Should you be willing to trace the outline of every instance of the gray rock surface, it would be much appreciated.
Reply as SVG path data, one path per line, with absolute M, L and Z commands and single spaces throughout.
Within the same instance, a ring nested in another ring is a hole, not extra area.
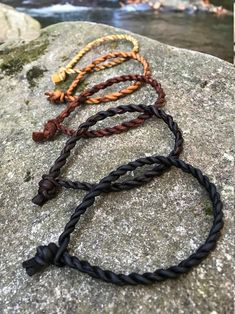
M 60 269 L 52 266 L 39 275 L 29 278 L 21 266 L 22 261 L 34 255 L 36 246 L 56 241 L 76 205 L 82 200 L 84 192 L 67 190 L 60 193 L 57 198 L 40 208 L 32 204 L 31 199 L 35 194 L 42 174 L 46 173 L 64 145 L 66 138 L 59 135 L 55 141 L 42 144 L 35 144 L 31 138 L 32 131 L 41 129 L 44 121 L 60 112 L 62 106 L 51 106 L 43 95 L 45 91 L 54 89 L 50 77 L 55 70 L 66 64 L 75 53 L 89 41 L 98 37 L 124 31 L 107 26 L 79 22 L 57 24 L 44 30 L 40 38 L 24 46 L 2 46 L 0 53 L 1 118 L 0 122 L 1 168 L 0 212 L 1 218 L 1 276 L 0 285 L 1 313 L 173 313 L 199 313 L 208 314 L 233 313 L 233 290 L 234 216 L 233 181 L 234 139 L 232 123 L 234 119 L 235 72 L 232 65 L 215 57 L 191 51 L 176 48 L 136 35 L 141 45 L 141 53 L 150 61 L 154 77 L 162 83 L 167 95 L 166 111 L 172 115 L 182 128 L 185 139 L 183 159 L 202 169 L 219 188 L 224 203 L 225 227 L 217 248 L 202 264 L 187 275 L 175 281 L 169 281 L 149 287 L 118 287 L 94 280 L 88 276 L 67 268 Z M 113 193 L 100 197 L 84 216 L 72 237 L 71 252 L 93 263 L 115 271 L 148 271 L 176 263 L 190 254 L 205 239 L 212 222 L 211 207 L 206 195 L 193 178 L 175 169 L 147 185 L 129 192 Z M 169 131 L 162 122 L 153 119 L 141 127 L 124 134 L 107 138 L 87 140 L 79 143 L 73 153 L 68 166 L 63 171 L 64 176 L 74 179 L 97 181 L 119 165 L 142 156 L 154 154 L 168 154 L 174 142 Z M 80 108 L 67 123 L 76 126 L 96 111 L 120 104 L 137 103 L 152 104 L 156 96 L 151 88 L 146 86 L 137 92 L 117 102 Z M 112 76 L 127 73 L 139 73 L 143 70 L 135 61 L 129 61 L 120 66 L 91 75 L 80 88 L 102 81 Z M 131 49 L 126 43 L 117 45 L 109 44 L 95 49 L 80 61 L 81 67 L 97 56 L 111 50 Z M 115 121 L 106 119 L 103 125 L 113 125 Z
M 0 43 L 2 43 L 11 40 L 28 40 L 26 41 L 32 40 L 38 37 L 40 33 L 40 29 L 41 27 L 39 22 L 33 18 L 26 14 L 18 12 L 10 6 L 0 3 Z

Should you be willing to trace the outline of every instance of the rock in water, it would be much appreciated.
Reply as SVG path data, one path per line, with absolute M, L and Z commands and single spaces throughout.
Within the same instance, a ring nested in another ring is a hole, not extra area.
M 4 4 L 0 4 L 0 44 L 9 40 L 30 40 L 34 39 L 39 36 L 41 27 L 39 22 L 26 14 L 17 12 L 14 8 Z
M 46 28 L 38 39 L 23 46 L 3 45 L 0 52 L 1 121 L 0 125 L 1 149 L 1 265 L 1 296 L 3 313 L 179 313 L 233 313 L 233 219 L 234 213 L 233 184 L 233 135 L 235 80 L 234 68 L 231 64 L 209 55 L 172 47 L 136 34 L 141 46 L 141 54 L 149 60 L 155 78 L 160 81 L 167 94 L 166 111 L 172 115 L 182 129 L 185 139 L 184 151 L 181 158 L 202 169 L 218 187 L 224 202 L 225 226 L 217 248 L 199 267 L 180 279 L 146 287 L 118 287 L 100 282 L 71 269 L 51 267 L 39 275 L 29 278 L 21 266 L 22 261 L 34 255 L 36 246 L 56 241 L 77 204 L 81 201 L 85 193 L 81 191 L 61 191 L 58 197 L 40 208 L 32 204 L 31 199 L 37 191 L 39 181 L 43 173 L 47 172 L 67 140 L 64 136 L 58 136 L 55 141 L 41 144 L 34 143 L 31 138 L 32 131 L 41 130 L 45 121 L 59 113 L 63 107 L 49 104 L 43 93 L 54 88 L 50 80 L 51 74 L 61 66 L 65 66 L 73 55 L 88 42 L 98 37 L 125 31 L 104 25 L 82 22 L 56 24 Z M 174 169 L 140 188 L 128 192 L 107 194 L 100 197 L 82 218 L 72 238 L 70 250 L 82 259 L 87 259 L 92 263 L 118 272 L 149 271 L 176 263 L 190 254 L 205 240 L 213 218 L 210 204 L 206 195 L 193 178 Z M 78 144 L 62 174 L 68 178 L 95 182 L 122 163 L 151 154 L 167 154 L 172 148 L 173 138 L 164 123 L 153 119 L 141 127 L 124 134 L 100 139 L 84 140 Z M 153 104 L 156 96 L 151 88 L 144 86 L 141 90 L 116 102 L 79 108 L 67 123 L 75 127 L 97 111 L 122 104 L 136 103 Z M 80 86 L 80 90 L 114 76 L 127 73 L 139 73 L 143 71 L 135 61 L 128 61 L 122 65 L 90 75 Z M 86 65 L 97 56 L 111 50 L 130 50 L 129 43 L 116 44 L 112 43 L 95 49 L 81 60 L 79 67 Z M 114 122 L 112 118 L 103 122 L 107 127 L 124 118 L 119 116 Z M 115 85 L 112 90 L 119 89 Z
M 152 9 L 152 7 L 147 3 L 142 3 L 140 4 L 131 4 L 123 6 L 121 10 L 124 11 L 129 12 L 133 12 L 148 11 Z

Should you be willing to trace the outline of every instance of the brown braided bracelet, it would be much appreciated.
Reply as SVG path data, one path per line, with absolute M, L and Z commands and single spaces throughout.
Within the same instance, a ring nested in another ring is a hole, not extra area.
M 32 137 L 34 141 L 38 142 L 44 140 L 50 140 L 59 132 L 63 133 L 70 136 L 74 135 L 76 131 L 61 124 L 65 118 L 69 116 L 77 107 L 85 103 L 87 98 L 99 91 L 113 85 L 113 84 L 128 81 L 136 81 L 149 84 L 153 87 L 158 95 L 158 97 L 154 104 L 154 106 L 158 108 L 163 106 L 165 99 L 165 94 L 161 86 L 161 84 L 151 77 L 137 74 L 133 74 L 131 75 L 125 75 L 109 79 L 105 82 L 96 85 L 91 88 L 86 90 L 80 94 L 76 100 L 68 103 L 66 108 L 55 118 L 47 121 L 42 132 L 33 132 Z M 136 118 L 122 123 L 113 127 L 100 129 L 95 131 L 88 131 L 83 133 L 83 137 L 99 137 L 108 136 L 125 132 L 131 128 L 136 127 L 144 123 L 146 119 L 150 118 L 150 115 L 146 114 L 142 114 Z
M 89 190 L 94 187 L 94 183 L 76 181 L 75 183 L 70 180 L 61 178 L 60 174 L 63 167 L 65 166 L 73 148 L 75 147 L 76 143 L 86 136 L 90 128 L 100 121 L 113 116 L 136 112 L 156 117 L 162 120 L 168 127 L 174 136 L 175 142 L 174 146 L 169 155 L 170 157 L 178 158 L 183 148 L 183 140 L 182 133 L 177 124 L 170 115 L 166 114 L 162 109 L 156 108 L 156 106 L 137 105 L 131 104 L 129 105 L 124 105 L 109 109 L 105 111 L 101 111 L 94 115 L 88 118 L 85 122 L 81 124 L 72 137 L 68 139 L 60 155 L 55 161 L 48 174 L 44 174 L 39 184 L 38 194 L 33 198 L 32 202 L 40 206 L 41 206 L 46 202 L 56 196 L 59 187 L 62 186 L 66 188 Z M 157 165 L 153 169 L 145 170 L 142 174 L 134 176 L 131 180 L 128 179 L 121 182 L 116 182 L 110 186 L 110 190 L 115 191 L 128 190 L 142 185 L 152 180 L 153 176 L 160 175 L 168 168 Z
M 77 100 L 78 96 L 73 96 L 74 92 L 81 80 L 88 73 L 92 72 L 96 69 L 98 65 L 109 59 L 120 57 L 125 60 L 129 59 L 133 59 L 140 62 L 143 66 L 145 76 L 151 75 L 150 67 L 148 62 L 146 61 L 144 57 L 134 52 L 114 52 L 97 58 L 90 64 L 81 70 L 70 86 L 66 92 L 60 90 L 56 90 L 52 92 L 46 92 L 45 95 L 47 95 L 50 102 L 54 103 L 58 103 Z M 141 82 L 136 82 L 129 86 L 118 92 L 108 94 L 104 96 L 93 98 L 88 98 L 85 103 L 92 104 L 96 104 L 104 102 L 114 101 L 124 96 L 132 93 L 141 87 Z
M 128 41 L 133 45 L 132 52 L 139 52 L 139 44 L 137 40 L 133 37 L 131 35 L 123 34 L 115 34 L 111 35 L 108 35 L 94 40 L 89 43 L 77 53 L 67 65 L 67 66 L 60 68 L 58 72 L 53 74 L 52 77 L 52 81 L 56 84 L 60 82 L 65 80 L 66 76 L 67 75 L 76 73 L 80 73 L 80 69 L 73 68 L 85 54 L 89 52 L 92 48 L 99 46 L 108 42 L 119 41 L 124 41 L 122 40 Z M 92 70 L 94 71 L 98 71 L 115 66 L 122 63 L 127 60 L 125 58 L 121 57 L 104 64 L 100 65 L 98 65 Z

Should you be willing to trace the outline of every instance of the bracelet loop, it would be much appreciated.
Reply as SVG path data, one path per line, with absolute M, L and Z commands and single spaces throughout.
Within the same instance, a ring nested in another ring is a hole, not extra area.
M 104 118 L 112 117 L 118 114 L 123 114 L 127 112 L 139 112 L 149 117 L 154 115 L 163 120 L 167 125 L 175 137 L 175 142 L 173 150 L 170 152 L 169 156 L 178 157 L 183 147 L 183 139 L 182 134 L 177 124 L 170 115 L 167 115 L 164 111 L 153 106 L 137 105 L 129 105 L 125 106 L 119 106 L 115 108 L 111 108 L 105 111 L 101 111 L 87 119 L 86 122 L 81 124 L 74 136 L 73 136 L 66 142 L 65 146 L 49 171 L 49 174 L 45 177 L 48 183 L 48 178 L 51 178 L 50 184 L 45 184 L 43 180 L 39 182 L 38 194 L 32 199 L 33 203 L 41 206 L 50 199 L 55 198 L 57 191 L 57 186 L 62 186 L 69 188 L 88 190 L 93 186 L 91 183 L 83 182 L 73 182 L 69 180 L 64 180 L 60 178 L 60 173 L 62 168 L 66 163 L 71 151 L 75 146 L 78 140 L 79 140 L 83 137 L 87 137 L 90 127 L 95 125 L 99 121 L 106 119 Z M 113 191 L 128 190 L 134 187 L 136 187 L 150 181 L 154 176 L 162 174 L 162 172 L 169 168 L 163 165 L 159 165 L 145 172 L 140 176 L 135 177 L 131 180 L 127 180 L 120 183 L 114 183 L 107 191 L 111 190 Z M 58 185 L 51 184 L 56 181 Z M 110 130 L 106 128 L 107 132 Z
M 52 77 L 52 81 L 56 84 L 60 83 L 61 81 L 65 80 L 66 76 L 72 74 L 76 73 L 80 73 L 80 69 L 73 69 L 76 64 L 78 63 L 81 58 L 93 48 L 99 46 L 108 42 L 119 41 L 123 40 L 131 42 L 133 46 L 132 51 L 137 53 L 139 50 L 139 44 L 137 40 L 133 37 L 131 35 L 123 34 L 113 34 L 115 35 L 110 35 L 99 38 L 89 43 L 77 53 L 67 65 L 67 66 L 60 68 L 58 72 L 53 74 Z M 97 65 L 94 69 L 94 71 L 98 71 L 102 70 L 106 68 L 109 68 L 122 63 L 127 59 L 124 58 L 119 58 L 102 65 Z
M 107 60 L 116 58 L 121 56 L 123 60 L 128 60 L 132 59 L 137 61 L 142 64 L 144 72 L 143 75 L 148 76 L 152 75 L 151 74 L 150 68 L 149 64 L 144 57 L 134 52 L 114 52 L 97 58 L 90 64 L 84 68 L 80 70 L 78 75 L 73 81 L 67 90 L 67 91 L 56 90 L 52 92 L 46 92 L 47 98 L 51 103 L 56 104 L 64 102 L 69 102 L 77 100 L 79 96 L 72 95 L 81 81 L 87 74 L 92 72 L 96 69 L 97 65 L 104 63 Z M 98 104 L 102 102 L 107 102 L 116 100 L 122 97 L 132 93 L 137 90 L 141 87 L 141 82 L 136 82 L 131 85 L 117 92 L 110 93 L 106 95 L 93 98 L 88 97 L 85 104 Z
M 118 83 L 128 81 L 134 81 L 148 84 L 153 87 L 156 92 L 158 96 L 154 104 L 158 108 L 162 107 L 164 103 L 165 99 L 165 94 L 162 88 L 160 83 L 159 83 L 151 77 L 137 74 L 130 75 L 125 75 L 112 78 L 106 81 L 96 85 L 91 88 L 86 90 L 80 94 L 76 100 L 68 103 L 66 108 L 55 118 L 49 121 L 55 122 L 53 126 L 57 128 L 56 133 L 54 127 L 51 132 L 46 123 L 43 132 L 33 132 L 32 137 L 35 142 L 43 140 L 53 139 L 57 132 L 62 132 L 69 136 L 74 135 L 76 131 L 70 128 L 64 126 L 62 123 L 77 107 L 83 105 L 88 98 L 99 91 Z M 107 136 L 120 133 L 125 132 L 131 128 L 136 127 L 144 123 L 146 119 L 150 118 L 150 115 L 146 115 L 137 117 L 137 119 L 133 119 L 108 129 L 100 129 L 95 132 L 90 132 L 84 133 L 84 136 L 91 137 L 98 137 Z
M 220 235 L 220 232 L 223 227 L 223 220 L 222 203 L 218 192 L 215 186 L 200 170 L 181 160 L 170 157 L 156 156 L 141 158 L 120 167 L 105 177 L 86 194 L 79 206 L 77 206 L 69 221 L 66 225 L 63 232 L 59 238 L 60 255 L 59 260 L 60 265 L 71 267 L 85 273 L 94 278 L 100 279 L 106 282 L 120 285 L 131 284 L 129 285 L 146 284 L 150 284 L 168 279 L 172 279 L 177 278 L 183 274 L 187 273 L 194 267 L 200 264 L 209 254 L 215 247 Z M 147 164 L 159 164 L 169 167 L 173 166 L 180 169 L 196 178 L 200 185 L 204 187 L 208 193 L 213 207 L 213 221 L 212 226 L 204 243 L 199 246 L 197 250 L 188 257 L 180 262 L 179 264 L 164 268 L 157 269 L 153 272 L 148 272 L 141 274 L 136 273 L 124 274 L 116 273 L 109 270 L 104 270 L 98 266 L 93 266 L 87 261 L 80 260 L 79 258 L 68 253 L 67 247 L 70 241 L 70 237 L 81 217 L 92 204 L 94 204 L 96 198 L 110 187 L 112 183 L 128 172 Z M 54 262 L 58 250 L 48 250 L 51 244 L 47 247 L 39 247 L 34 258 L 24 262 L 23 266 L 26 270 L 27 274 L 31 276 Z

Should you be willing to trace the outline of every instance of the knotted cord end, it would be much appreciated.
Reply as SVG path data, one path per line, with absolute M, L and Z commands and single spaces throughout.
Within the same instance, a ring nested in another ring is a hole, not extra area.
M 59 72 L 54 73 L 51 78 L 54 84 L 58 84 L 66 79 L 66 71 L 64 69 L 60 69 Z
M 54 104 L 61 103 L 65 102 L 67 94 L 66 93 L 59 90 L 56 90 L 52 92 L 46 92 L 45 95 L 47 96 L 47 100 L 52 103 Z
M 34 198 L 33 196 L 32 202 L 36 205 L 40 206 L 40 207 L 44 205 L 44 203 L 46 203 L 48 199 L 42 194 L 38 193 Z
M 48 266 L 52 264 L 54 264 L 54 260 L 58 251 L 58 247 L 55 243 L 51 243 L 47 246 L 40 246 L 37 248 L 35 256 L 32 258 L 23 262 L 22 265 L 26 270 L 26 273 L 30 276 L 32 276 L 37 273 L 41 271 Z
M 44 129 L 42 132 L 33 132 L 32 134 L 32 138 L 35 142 L 39 142 L 45 140 L 49 140 L 53 138 L 56 133 L 58 129 L 58 124 L 56 120 L 50 120 L 45 124 Z
M 55 197 L 57 191 L 57 187 L 59 187 L 59 185 L 54 178 L 51 177 L 47 175 L 43 175 L 42 178 L 43 179 L 39 182 L 39 186 L 38 193 L 32 200 L 33 203 L 39 206 L 43 206 L 47 201 Z
M 45 140 L 45 137 L 44 132 L 33 132 L 32 135 L 32 139 L 36 142 L 43 142 L 41 141 Z

